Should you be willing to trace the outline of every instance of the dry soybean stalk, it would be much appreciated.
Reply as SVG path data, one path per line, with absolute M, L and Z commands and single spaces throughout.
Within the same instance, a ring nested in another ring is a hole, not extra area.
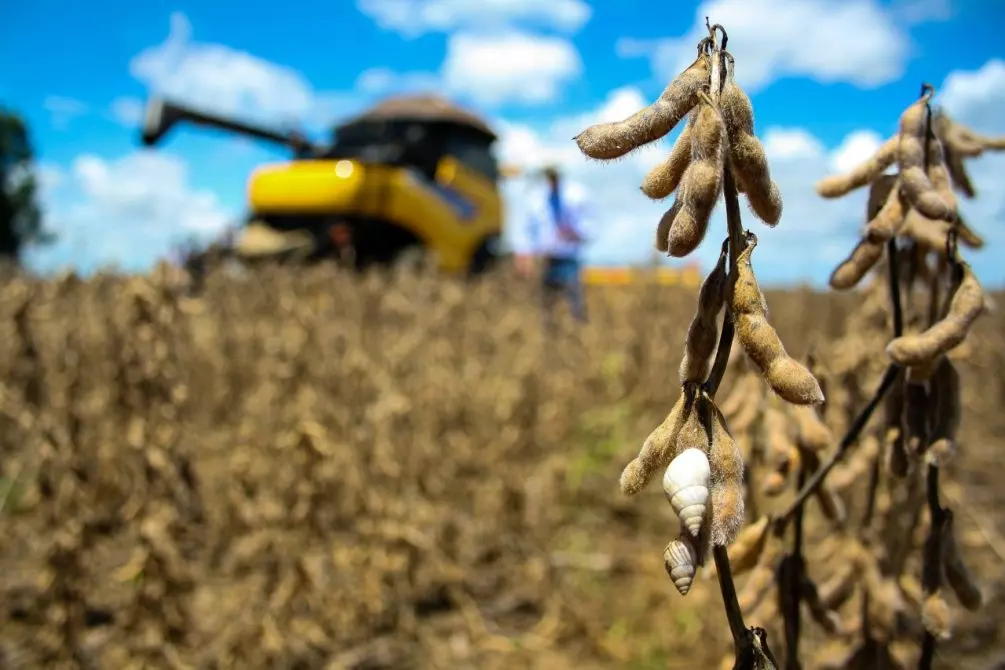
M 621 472 L 620 487 L 627 496 L 639 493 L 662 469 L 664 493 L 680 520 L 680 531 L 664 550 L 664 566 L 682 597 L 689 592 L 698 571 L 712 555 L 734 644 L 733 668 L 778 668 L 763 628 L 746 626 L 733 578 L 730 554 L 732 548 L 743 569 L 771 564 L 771 554 L 761 555 L 766 545 L 776 548 L 780 538 L 768 538 L 768 521 L 741 533 L 746 517 L 744 477 L 748 425 L 735 435 L 715 398 L 727 371 L 734 338 L 738 340 L 753 369 L 771 391 L 774 399 L 787 406 L 811 409 L 825 400 L 821 386 L 809 369 L 789 355 L 767 317 L 767 306 L 755 276 L 752 258 L 758 237 L 743 229 L 738 194 L 746 196 L 752 214 L 770 228 L 777 225 L 782 215 L 782 195 L 772 179 L 765 151 L 754 130 L 754 108 L 734 77 L 735 60 L 725 47 L 728 39 L 723 27 L 706 24 L 710 35 L 699 42 L 695 62 L 670 83 L 656 102 L 624 120 L 590 126 L 574 138 L 583 154 L 597 160 L 613 160 L 665 135 L 688 116 L 687 124 L 664 161 L 644 178 L 641 191 L 651 199 L 676 198 L 656 226 L 655 248 L 671 256 L 684 257 L 694 252 L 706 238 L 711 216 L 721 196 L 725 205 L 727 230 L 718 262 L 699 290 L 697 310 L 688 332 L 680 371 L 681 393 L 664 421 L 646 438 L 638 454 Z
M 831 199 L 869 184 L 868 222 L 857 248 L 831 275 L 834 290 L 850 290 L 870 273 L 888 283 L 892 337 L 884 347 L 889 363 L 872 398 L 859 411 L 827 460 L 800 487 L 795 499 L 771 519 L 777 535 L 793 524 L 797 538 L 806 502 L 826 489 L 829 475 L 847 458 L 846 468 L 869 474 L 856 560 L 859 576 L 847 583 L 861 592 L 856 639 L 835 643 L 818 659 L 823 667 L 862 667 L 881 658 L 892 661 L 894 645 L 902 642 L 906 632 L 898 622 L 910 600 L 925 634 L 915 641 L 919 668 L 930 669 L 937 641 L 951 633 L 950 608 L 943 594 L 950 589 L 966 609 L 978 609 L 982 596 L 960 555 L 952 530 L 952 512 L 939 502 L 940 468 L 957 452 L 957 433 L 961 419 L 960 382 L 953 358 L 977 319 L 988 309 L 985 296 L 969 265 L 960 256 L 957 241 L 979 248 L 979 236 L 961 223 L 956 192 L 974 196 L 962 160 L 997 146 L 994 139 L 980 138 L 931 108 L 932 86 L 924 85 L 921 96 L 901 114 L 898 133 L 885 142 L 875 156 L 845 175 L 825 178 L 817 186 L 818 194 Z M 914 579 L 903 572 L 915 527 L 926 508 L 930 519 L 917 598 L 904 585 Z M 798 607 L 780 604 L 786 627 L 787 651 L 797 653 Z M 802 563 L 794 550 L 779 574 L 779 589 L 792 590 Z M 874 435 L 866 433 L 872 414 L 883 405 L 884 422 Z M 832 479 L 843 488 L 856 478 L 852 475 Z M 913 304 L 920 292 L 927 304 L 919 309 Z M 871 440 L 879 449 L 864 451 L 865 440 Z

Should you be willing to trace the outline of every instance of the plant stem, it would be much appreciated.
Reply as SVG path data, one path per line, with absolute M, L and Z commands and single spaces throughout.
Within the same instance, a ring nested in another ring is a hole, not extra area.
M 855 419 L 852 425 L 840 442 L 835 452 L 813 475 L 797 496 L 784 511 L 774 520 L 781 530 L 792 519 L 798 509 L 810 496 L 814 494 L 830 471 L 834 467 L 857 440 L 876 409 L 896 380 L 900 369 L 899 365 L 891 364 L 887 368 L 879 385 L 870 401 Z
M 726 167 L 724 171 L 724 182 L 723 193 L 725 202 L 728 236 L 730 274 L 735 273 L 738 256 L 746 249 L 746 240 L 743 233 L 741 216 L 735 182 L 730 169 Z M 709 378 L 704 385 L 704 391 L 713 400 L 725 374 L 735 333 L 731 311 L 727 308 L 724 314 L 721 332 Z
M 810 496 L 817 490 L 831 470 L 858 439 L 874 412 L 897 379 L 900 369 L 898 365 L 892 363 L 887 368 L 876 391 L 870 401 L 854 420 L 832 456 L 820 468 L 815 471 L 807 484 L 802 487 L 796 498 L 776 520 L 780 530 L 786 525 Z M 890 295 L 893 324 L 893 337 L 900 337 L 903 333 L 904 322 L 901 295 L 899 260 L 895 237 L 887 241 L 888 273 L 887 278 Z M 878 472 L 870 489 L 870 502 L 867 513 L 871 518 L 872 502 L 878 483 Z
M 927 471 L 927 500 L 930 517 L 930 526 L 924 549 L 922 580 L 924 593 L 929 594 L 937 592 L 941 586 L 942 542 L 946 522 L 951 512 L 941 506 L 939 498 L 939 467 L 929 463 Z M 931 670 L 934 658 L 936 641 L 934 635 L 926 629 L 922 644 L 922 652 L 918 666 L 919 670 Z

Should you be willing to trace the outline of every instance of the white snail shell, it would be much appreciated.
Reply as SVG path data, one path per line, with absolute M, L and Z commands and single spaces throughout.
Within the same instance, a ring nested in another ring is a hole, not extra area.
M 667 546 L 664 552 L 664 558 L 665 568 L 679 593 L 683 596 L 687 595 L 694 580 L 697 567 L 697 553 L 691 541 L 685 534 L 681 534 L 678 538 L 671 541 Z
M 709 496 L 710 464 L 704 452 L 696 448 L 687 448 L 667 466 L 663 479 L 663 487 L 666 496 L 682 524 L 693 537 L 697 538 L 706 513 Z

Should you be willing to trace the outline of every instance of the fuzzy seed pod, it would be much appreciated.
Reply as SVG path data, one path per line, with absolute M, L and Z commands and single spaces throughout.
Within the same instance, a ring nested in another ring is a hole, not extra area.
M 956 437 L 962 418 L 961 383 L 959 374 L 949 357 L 942 356 L 933 375 L 931 391 L 933 396 L 934 412 L 932 419 L 932 428 L 928 450 L 929 460 L 942 467 L 956 453 Z
M 742 434 L 747 431 L 760 414 L 763 388 L 759 378 L 753 374 L 747 373 L 734 383 L 733 389 L 720 406 L 720 410 L 728 420 L 734 432 L 738 434 Z M 733 348 L 731 352 L 736 352 L 738 348 Z
M 705 279 L 699 291 L 697 311 L 688 329 L 684 353 L 679 370 L 681 384 L 704 382 L 709 372 L 709 359 L 716 350 L 718 334 L 718 316 L 723 307 L 727 270 L 727 255 L 728 245 L 724 243 L 717 264 Z
M 974 322 L 985 310 L 984 292 L 968 264 L 962 262 L 963 278 L 952 298 L 946 316 L 923 332 L 904 335 L 891 341 L 886 348 L 886 352 L 893 361 L 902 366 L 917 365 L 952 350 L 964 340 Z
M 586 129 L 574 138 L 581 152 L 590 158 L 605 160 L 618 158 L 669 133 L 691 109 L 697 105 L 699 92 L 708 89 L 711 63 L 708 54 L 701 53 L 692 64 L 669 84 L 654 103 L 621 121 L 596 124 Z
M 888 168 L 897 160 L 897 149 L 899 142 L 899 136 L 893 136 L 886 140 L 880 147 L 874 155 L 847 174 L 831 176 L 823 179 L 816 184 L 816 192 L 823 198 L 837 198 L 873 182 Z
M 826 606 L 821 597 L 816 585 L 810 577 L 804 574 L 800 587 L 800 595 L 807 606 L 813 619 L 823 630 L 832 635 L 838 635 L 842 632 L 843 624 L 839 614 Z
M 882 206 L 875 216 L 870 219 L 866 229 L 866 235 L 871 242 L 884 242 L 897 235 L 902 227 L 906 216 L 905 203 L 901 192 L 899 178 L 893 184 Z
M 686 420 L 695 420 L 691 399 L 685 394 L 681 394 L 674 406 L 661 424 L 651 432 L 643 444 L 637 457 L 626 466 L 620 477 L 620 487 L 625 495 L 634 495 L 640 492 L 660 470 L 665 469 L 679 452 L 677 448 L 678 435 Z
M 819 587 L 819 597 L 823 605 L 829 610 L 834 610 L 838 609 L 851 598 L 859 581 L 860 573 L 857 557 L 843 556 L 835 573 Z
M 754 110 L 748 96 L 736 82 L 730 71 L 719 97 L 719 105 L 726 125 L 729 141 L 729 162 L 739 190 L 746 195 L 751 210 L 763 222 L 773 227 L 779 222 L 783 205 L 781 195 L 776 183 L 771 179 L 770 168 L 764 148 L 754 132 Z
M 956 223 L 956 228 L 959 241 L 972 249 L 979 249 L 983 247 L 985 243 L 982 237 L 971 228 L 969 226 L 962 216 L 958 216 Z
M 834 444 L 834 436 L 832 432 L 823 421 L 815 408 L 803 405 L 790 405 L 787 412 L 795 419 L 798 446 L 813 452 L 824 452 Z
M 738 602 L 742 612 L 748 613 L 756 609 L 771 591 L 775 583 L 776 569 L 784 548 L 781 539 L 776 535 L 769 533 L 759 561 L 750 574 L 742 589 L 738 594 Z
M 953 528 L 953 516 L 951 510 L 945 510 L 946 520 L 943 528 L 942 543 L 942 563 L 946 580 L 962 606 L 971 611 L 976 611 L 981 607 L 983 599 L 982 594 L 978 585 L 961 556 Z
M 692 542 L 686 533 L 681 533 L 678 537 L 670 542 L 664 550 L 664 566 L 674 585 L 682 596 L 686 596 L 692 586 L 698 565 L 697 552 Z
M 935 220 L 924 217 L 916 209 L 910 209 L 905 216 L 901 230 L 901 234 L 912 239 L 921 247 L 929 252 L 933 252 L 941 256 L 945 255 L 948 236 L 951 227 L 949 223 Z
M 743 493 L 743 476 L 744 466 L 741 454 L 725 423 L 725 418 L 710 400 L 708 404 L 712 414 L 711 419 L 710 467 L 711 471 L 711 512 L 710 541 L 715 546 L 729 546 L 735 539 L 745 521 L 745 507 Z
M 820 404 L 824 399 L 819 383 L 809 370 L 789 356 L 777 334 L 766 318 L 766 306 L 751 265 L 751 255 L 757 244 L 756 236 L 748 233 L 748 246 L 737 258 L 736 269 L 729 286 L 728 297 L 738 337 L 748 357 L 759 369 L 770 387 L 784 400 L 793 404 Z
M 676 190 L 686 169 L 690 165 L 692 154 L 691 129 L 698 115 L 692 112 L 686 125 L 674 143 L 669 154 L 665 160 L 650 170 L 644 178 L 641 185 L 642 192 L 651 199 L 658 200 L 668 197 Z
M 762 516 L 755 522 L 745 527 L 737 536 L 733 543 L 729 546 L 728 553 L 732 573 L 734 577 L 741 575 L 754 568 L 763 552 L 770 529 L 770 520 L 768 516 Z
M 930 425 L 932 402 L 927 386 L 924 382 L 916 383 L 908 380 L 904 387 L 905 401 L 903 422 L 901 428 L 906 440 L 906 449 L 909 453 L 918 454 L 927 446 L 930 434 Z
M 945 640 L 951 638 L 951 614 L 948 605 L 938 591 L 929 595 L 925 600 L 922 610 L 922 621 L 926 630 L 936 638 Z
M 830 286 L 834 289 L 840 291 L 848 290 L 856 286 L 861 280 L 876 264 L 883 255 L 884 249 L 884 242 L 874 241 L 865 236 L 856 246 L 847 259 L 840 264 L 832 273 L 829 280 Z
M 708 459 L 703 451 L 693 448 L 688 448 L 675 458 L 666 469 L 663 479 L 663 488 L 667 499 L 678 516 L 682 525 L 693 538 L 698 538 L 705 517 L 709 499 L 709 482 L 711 473 Z
M 933 135 L 929 138 L 928 115 L 928 96 L 924 96 L 907 108 L 901 115 L 899 127 L 899 141 L 897 151 L 897 160 L 900 168 L 899 173 L 905 198 L 910 205 L 928 218 L 948 221 L 952 220 L 953 211 L 949 204 L 941 197 L 931 182 L 926 168 L 943 162 L 941 145 Z M 928 161 L 926 166 L 926 143 L 928 154 Z
M 862 439 L 858 445 L 844 460 L 832 469 L 826 480 L 831 488 L 836 491 L 843 491 L 859 481 L 870 469 L 874 461 L 878 456 L 880 451 L 880 443 L 874 436 L 870 435 Z
M 944 149 L 945 164 L 952 182 L 953 186 L 967 197 L 973 199 L 976 195 L 976 191 L 965 166 L 962 155 L 947 143 Z
M 984 150 L 983 146 L 969 137 L 967 133 L 943 111 L 933 112 L 932 122 L 934 132 L 944 144 L 947 152 L 951 150 L 957 155 L 970 158 L 982 155 Z
M 703 90 L 698 96 L 697 117 L 691 131 L 691 159 L 681 178 L 675 202 L 662 217 L 657 227 L 658 235 L 665 236 L 665 243 L 657 239 L 657 249 L 676 257 L 684 257 L 696 249 L 705 237 L 711 215 L 722 192 L 726 150 L 726 130 L 720 111 Z

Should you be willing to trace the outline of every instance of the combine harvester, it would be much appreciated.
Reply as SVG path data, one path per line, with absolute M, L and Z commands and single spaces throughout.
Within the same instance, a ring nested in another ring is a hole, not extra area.
M 517 169 L 502 170 L 491 149 L 497 137 L 483 119 L 435 95 L 394 96 L 331 129 L 331 144 L 318 147 L 296 131 L 285 133 L 217 116 L 157 98 L 148 101 L 141 138 L 144 146 L 154 147 L 176 123 L 185 122 L 226 130 L 288 147 L 294 155 L 290 161 L 258 167 L 247 182 L 248 211 L 235 243 L 222 251 L 246 263 L 260 259 L 293 259 L 298 262 L 335 258 L 358 269 L 413 259 L 420 262 L 431 259 L 442 272 L 478 275 L 499 260 L 503 215 L 500 179 L 518 174 Z

